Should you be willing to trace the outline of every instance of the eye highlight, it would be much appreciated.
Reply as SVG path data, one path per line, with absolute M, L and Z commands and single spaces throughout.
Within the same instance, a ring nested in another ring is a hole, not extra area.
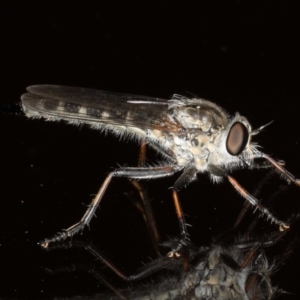
M 235 122 L 232 126 L 228 134 L 226 142 L 226 148 L 229 154 L 236 156 L 240 154 L 245 148 L 247 144 L 249 137 L 249 133 L 246 127 L 243 123 L 239 122 Z

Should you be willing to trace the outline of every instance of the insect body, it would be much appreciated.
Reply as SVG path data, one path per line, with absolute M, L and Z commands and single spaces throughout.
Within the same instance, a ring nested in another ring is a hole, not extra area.
M 214 180 L 218 180 L 220 176 L 209 171 L 209 165 L 223 166 L 230 165 L 232 170 L 244 164 L 240 157 L 246 160 L 253 159 L 255 148 L 250 142 L 251 128 L 246 119 L 238 115 L 232 120 L 228 119 L 224 111 L 214 103 L 200 99 L 189 99 L 176 95 L 169 101 L 162 99 L 130 95 L 116 94 L 93 90 L 55 86 L 33 86 L 28 88 L 29 93 L 22 95 L 22 102 L 24 111 L 28 117 L 43 117 L 49 120 L 66 120 L 72 124 L 88 124 L 97 129 L 111 132 L 118 136 L 132 137 L 140 141 L 144 140 L 151 146 L 164 155 L 174 172 L 185 169 L 195 169 L 191 180 L 195 179 L 196 173 L 208 171 Z
M 168 100 L 157 98 L 108 92 L 82 88 L 45 85 L 27 87 L 28 93 L 23 94 L 21 99 L 24 112 L 28 117 L 37 118 L 44 118 L 50 121 L 64 120 L 71 124 L 87 124 L 96 129 L 106 132 L 110 132 L 117 136 L 128 137 L 147 144 L 163 155 L 164 162 L 153 167 L 119 168 L 109 174 L 81 221 L 55 237 L 44 241 L 43 245 L 47 247 L 48 243 L 61 240 L 76 233 L 89 223 L 113 176 L 141 179 L 148 178 L 159 178 L 171 175 L 182 170 L 182 174 L 173 186 L 173 196 L 178 218 L 180 222 L 182 240 L 186 239 L 187 234 L 183 215 L 176 192 L 196 179 L 198 173 L 208 173 L 213 181 L 217 182 L 226 177 L 239 193 L 283 230 L 289 225 L 279 220 L 260 204 L 257 199 L 244 190 L 232 176 L 227 174 L 239 168 L 254 167 L 254 159 L 259 158 L 264 158 L 289 181 L 299 185 L 300 181 L 284 169 L 282 165 L 258 150 L 252 142 L 252 136 L 256 135 L 265 126 L 253 131 L 246 118 L 237 114 L 233 117 L 228 116 L 224 110 L 212 102 L 197 98 L 189 98 L 175 94 L 172 99 Z

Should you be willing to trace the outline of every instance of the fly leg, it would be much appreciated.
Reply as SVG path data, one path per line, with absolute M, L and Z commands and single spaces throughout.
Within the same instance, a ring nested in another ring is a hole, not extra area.
M 268 182 L 272 180 L 276 173 L 274 169 L 271 169 L 263 179 L 257 184 L 255 189 L 252 193 L 252 195 L 256 198 L 260 193 L 263 188 Z M 235 229 L 239 226 L 246 214 L 250 209 L 252 205 L 251 205 L 249 201 L 245 202 L 242 210 L 241 211 L 234 224 L 233 229 Z M 270 196 L 268 198 L 265 202 L 264 200 L 264 205 L 268 204 L 268 206 L 282 193 L 289 187 L 286 185 L 280 185 L 277 191 L 275 192 Z M 249 234 L 254 228 L 257 224 L 256 224 L 258 220 L 258 215 L 251 223 L 248 228 L 246 233 L 244 234 L 248 236 Z
M 147 264 L 135 272 L 134 274 L 130 275 L 125 274 L 122 270 L 117 267 L 116 265 L 97 249 L 91 245 L 86 245 L 84 248 L 91 254 L 100 261 L 104 264 L 119 277 L 128 282 L 142 279 L 152 274 L 165 268 L 173 269 L 172 268 L 176 269 L 175 266 L 178 267 L 179 263 L 177 260 L 172 260 L 168 257 L 162 257 L 155 260 Z
M 208 168 L 213 175 L 220 177 L 227 177 L 228 180 L 238 193 L 252 205 L 255 209 L 260 211 L 262 215 L 266 216 L 269 221 L 278 225 L 281 232 L 289 228 L 289 224 L 286 223 L 280 220 L 271 213 L 267 208 L 262 205 L 258 199 L 243 188 L 232 176 L 227 174 L 226 171 L 218 166 L 210 164 Z M 293 181 L 297 185 L 298 180 L 281 166 L 283 165 L 274 161 L 268 157 L 272 161 L 270 161 L 278 172 L 278 168 L 283 172 L 285 172 L 284 175 L 288 180 Z M 241 220 L 244 215 L 240 215 Z M 240 221 L 238 219 L 236 226 Z M 246 212 L 242 212 L 242 214 L 244 213 Z
M 185 252 L 181 250 L 186 246 L 186 245 L 189 241 L 188 233 L 187 230 L 187 226 L 181 205 L 179 199 L 178 194 L 177 192 L 186 186 L 197 178 L 197 170 L 193 167 L 192 167 L 185 170 L 182 175 L 178 178 L 173 187 L 173 199 L 180 228 L 180 238 L 178 243 L 176 247 L 173 248 L 169 253 L 169 257 L 178 257 L 180 256 L 180 252 Z
M 87 225 L 89 224 L 109 185 L 113 177 L 125 177 L 131 179 L 140 179 L 159 178 L 169 176 L 173 174 L 177 170 L 172 166 L 163 166 L 161 167 L 149 167 L 127 168 L 121 168 L 117 169 L 109 174 L 102 185 L 95 197 L 92 201 L 81 220 L 77 223 L 62 232 L 51 238 L 43 240 L 41 243 L 41 247 L 48 248 L 49 243 L 58 242 L 64 240 L 69 237 L 73 236 L 80 231 Z
M 260 153 L 259 156 L 265 159 L 273 166 L 275 170 L 279 173 L 289 182 L 291 182 L 295 184 L 296 185 L 300 186 L 300 179 L 298 179 L 292 174 L 284 168 L 282 163 L 275 160 L 268 155 L 263 153 Z
M 266 217 L 279 226 L 279 231 L 283 231 L 289 228 L 289 224 L 282 221 L 277 218 L 266 208 L 256 199 L 256 197 L 247 192 L 232 176 L 225 175 L 229 181 L 242 197 L 244 197 L 248 202 L 248 204 L 244 206 L 244 210 L 240 214 L 240 215 L 236 221 L 235 227 L 237 227 L 244 215 L 251 205 L 256 207 L 256 209 L 260 210 L 262 214 L 268 216 Z M 298 179 L 292 174 L 284 168 L 284 162 L 275 160 L 268 155 L 261 152 L 257 152 L 254 158 L 261 158 L 265 159 L 265 161 L 269 163 L 269 165 L 285 179 L 290 183 L 300 186 L 300 179 Z M 262 168 L 259 164 L 254 166 L 254 168 Z
M 170 251 L 168 255 L 170 258 L 175 257 L 175 258 L 180 256 L 180 253 L 182 249 L 186 245 L 189 240 L 187 230 L 187 228 L 183 212 L 179 199 L 178 194 L 176 190 L 173 190 L 173 199 L 179 224 L 180 228 L 180 238 L 176 247 L 175 247 Z
M 149 197 L 147 192 L 141 183 L 136 180 L 133 180 L 132 183 L 138 192 L 139 196 L 139 199 L 133 200 L 135 206 L 139 211 L 142 215 L 148 231 L 150 240 L 153 247 L 158 257 L 161 257 L 161 254 L 159 248 L 160 235 L 157 227 L 156 222 L 154 215 Z
M 228 180 L 241 196 L 244 198 L 264 215 L 273 222 L 279 226 L 280 231 L 283 231 L 289 228 L 289 224 L 286 223 L 282 221 L 277 218 L 265 207 L 259 202 L 257 198 L 256 198 L 243 188 L 232 176 L 228 175 L 227 176 Z
M 169 258 L 177 258 L 184 254 L 183 261 L 183 266 L 186 271 L 189 265 L 187 258 L 189 254 L 186 248 L 184 252 L 182 250 L 189 240 L 188 236 L 186 223 L 179 199 L 177 191 L 173 189 L 173 199 L 175 207 L 177 217 L 179 222 L 180 230 L 180 238 L 175 245 L 175 241 L 171 250 L 168 255 Z M 154 248 L 158 256 L 158 257 L 162 257 L 158 248 L 159 236 L 151 206 L 148 196 L 144 188 L 140 184 L 140 183 L 135 180 L 132 182 L 138 191 L 142 200 L 143 207 L 140 208 L 140 210 L 144 216 L 145 222 L 147 226 L 150 237 Z
M 146 224 L 151 242 L 154 249 L 158 257 L 162 257 L 159 250 L 159 245 L 160 237 L 152 208 L 148 194 L 142 184 L 136 180 L 132 180 L 131 182 L 138 192 L 141 201 L 135 203 L 135 205 L 142 214 Z M 146 158 L 147 144 L 144 140 L 141 144 L 139 155 L 138 163 L 138 167 L 143 167 L 145 164 Z
M 189 241 L 186 224 L 183 212 L 179 199 L 177 191 L 190 182 L 194 179 L 197 172 L 195 168 L 190 168 L 183 173 L 174 185 L 172 195 L 177 217 L 178 219 L 180 230 L 180 238 L 177 245 L 169 252 L 168 257 L 179 257 L 181 252 L 187 256 L 186 251 L 181 251 L 188 241 Z M 132 182 L 139 192 L 143 205 L 143 210 L 145 217 L 147 227 L 155 250 L 159 257 L 161 257 L 160 253 L 158 249 L 159 236 L 155 221 L 149 199 L 142 185 L 135 180 L 132 181 Z M 138 165 L 140 167 L 145 163 L 146 155 L 146 144 L 147 143 L 143 142 L 140 149 Z M 185 262 L 184 265 L 188 265 Z

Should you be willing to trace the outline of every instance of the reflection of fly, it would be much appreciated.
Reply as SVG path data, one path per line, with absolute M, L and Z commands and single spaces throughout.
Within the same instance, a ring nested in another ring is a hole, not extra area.
M 300 181 L 269 156 L 259 151 L 251 141 L 253 135 L 257 134 L 265 126 L 253 131 L 247 119 L 237 114 L 233 118 L 228 116 L 224 110 L 212 102 L 197 98 L 189 98 L 175 94 L 170 100 L 134 95 L 114 93 L 83 88 L 43 85 L 27 87 L 28 92 L 21 97 L 24 112 L 29 117 L 38 118 L 43 117 L 50 121 L 64 120 L 72 124 L 87 124 L 96 129 L 106 132 L 110 132 L 117 136 L 131 138 L 140 142 L 145 142 L 160 153 L 165 159 L 165 163 L 152 167 L 119 168 L 109 174 L 105 181 L 80 222 L 53 238 L 45 240 L 42 245 L 47 247 L 48 243 L 61 240 L 73 235 L 89 223 L 113 176 L 141 179 L 148 178 L 157 178 L 169 176 L 179 171 L 184 171 L 173 187 L 173 196 L 178 217 L 180 222 L 182 240 L 186 238 L 186 226 L 176 192 L 197 178 L 197 173 L 207 172 L 213 181 L 218 182 L 225 176 L 239 193 L 273 222 L 279 225 L 282 230 L 289 226 L 275 217 L 251 195 L 239 185 L 237 181 L 227 173 L 239 168 L 252 167 L 259 168 L 259 164 L 254 165 L 254 159 L 263 158 L 288 180 L 300 186 Z
M 128 276 L 111 261 L 106 258 L 104 254 L 91 244 L 82 242 L 62 245 L 68 248 L 69 244 L 73 248 L 82 247 L 88 252 L 82 252 L 80 256 L 84 256 L 88 253 L 94 257 L 92 265 L 74 264 L 70 267 L 61 268 L 57 270 L 47 269 L 50 274 L 54 274 L 64 271 L 78 272 L 87 271 L 103 284 L 110 289 L 110 293 L 82 296 L 77 295 L 69 298 L 56 297 L 55 299 L 76 300 L 96 300 L 100 299 L 113 300 L 211 300 L 271 300 L 280 295 L 281 291 L 273 287 L 271 278 L 274 272 L 274 267 L 270 266 L 263 248 L 272 245 L 272 241 L 240 239 L 231 244 L 225 243 L 215 243 L 209 247 L 197 247 L 188 242 L 186 246 L 187 254 L 175 259 L 165 256 L 160 257 L 148 263 Z M 108 279 L 107 274 L 100 272 L 96 262 L 101 262 L 122 279 L 131 283 L 126 288 L 120 289 L 116 286 L 114 277 Z M 162 244 L 167 248 L 171 248 L 179 242 L 174 239 Z M 275 258 L 268 260 L 276 264 Z M 284 233 L 277 232 L 279 237 Z M 184 269 L 183 265 L 187 265 L 187 269 Z M 285 253 L 285 259 L 289 254 Z M 280 254 L 278 260 L 282 259 Z
M 137 276 L 135 273 L 132 278 L 138 277 L 142 274 L 145 277 L 149 271 L 150 275 L 155 271 L 170 270 L 174 272 L 161 277 L 160 280 L 152 279 L 151 283 L 147 283 L 133 289 L 125 295 L 120 295 L 120 291 L 116 296 L 100 295 L 92 299 L 106 299 L 115 300 L 119 299 L 144 300 L 174 300 L 178 299 L 193 300 L 213 300 L 234 299 L 238 300 L 273 299 L 276 293 L 276 289 L 272 285 L 271 280 L 272 270 L 262 249 L 257 250 L 253 255 L 253 243 L 256 247 L 260 242 L 247 243 L 239 242 L 232 246 L 215 245 L 208 248 L 202 247 L 199 249 L 192 249 L 189 245 L 190 255 L 189 262 L 190 266 L 188 271 L 182 270 L 182 260 L 166 260 L 166 258 L 161 258 L 153 261 L 140 270 Z

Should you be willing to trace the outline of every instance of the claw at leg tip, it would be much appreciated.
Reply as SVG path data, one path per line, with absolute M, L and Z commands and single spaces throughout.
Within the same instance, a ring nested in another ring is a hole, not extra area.
M 283 224 L 279 226 L 279 231 L 282 232 L 290 228 L 290 226 L 286 224 Z
M 170 258 L 176 257 L 177 258 L 181 256 L 178 252 L 170 251 L 172 252 L 169 252 L 167 256 Z
M 45 249 L 48 248 L 49 244 L 48 242 L 43 242 L 39 244 L 41 245 L 40 246 Z

